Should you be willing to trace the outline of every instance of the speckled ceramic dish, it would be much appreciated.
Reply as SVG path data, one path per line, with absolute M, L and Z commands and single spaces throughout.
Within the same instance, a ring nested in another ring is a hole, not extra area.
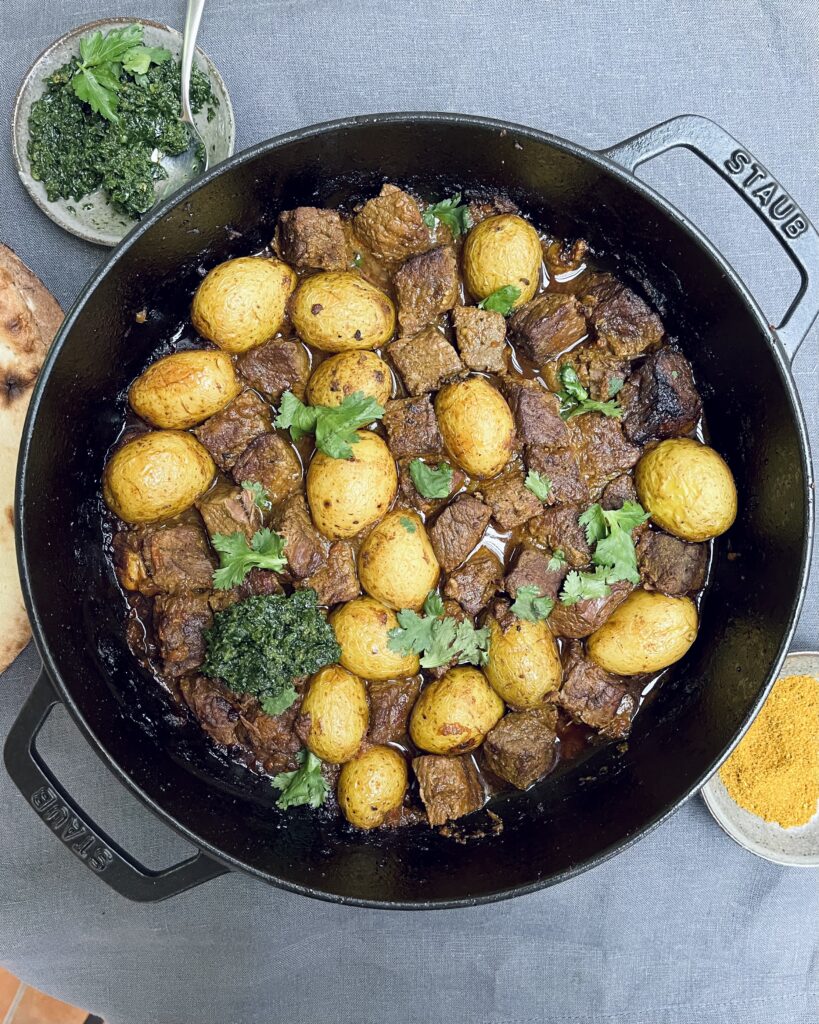
M 99 190 L 77 202 L 69 200 L 48 201 L 43 184 L 32 177 L 27 152 L 29 115 L 32 105 L 43 93 L 45 79 L 79 52 L 79 39 L 97 29 L 104 32 L 123 25 L 138 23 L 144 25 L 144 41 L 146 45 L 165 47 L 178 58 L 181 52 L 182 37 L 179 32 L 155 22 L 128 18 L 110 18 L 83 25 L 62 36 L 40 55 L 24 78 L 16 97 L 12 119 L 12 143 L 15 160 L 21 180 L 36 203 L 53 221 L 68 231 L 88 241 L 109 246 L 116 244 L 137 223 L 113 208 Z M 215 115 L 209 123 L 205 110 L 195 117 L 197 127 L 207 148 L 211 167 L 233 154 L 235 138 L 234 114 L 225 84 L 210 59 L 197 47 L 197 66 L 209 76 L 213 92 L 219 100 Z
M 783 865 L 803 867 L 819 867 L 819 810 L 805 826 L 788 829 L 766 822 L 738 806 L 729 795 L 719 776 L 716 772 L 701 791 L 704 800 L 713 817 L 728 835 L 747 850 L 765 859 Z M 779 678 L 792 675 L 808 675 L 819 678 L 819 652 L 793 652 L 786 657 Z

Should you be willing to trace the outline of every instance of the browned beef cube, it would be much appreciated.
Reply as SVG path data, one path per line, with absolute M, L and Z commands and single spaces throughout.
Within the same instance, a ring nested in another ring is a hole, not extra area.
M 174 676 L 186 674 L 198 668 L 205 657 L 205 645 L 203 630 L 212 624 L 212 615 L 207 592 L 179 592 L 168 594 L 161 594 L 155 598 L 153 613 L 154 630 L 165 673 Z
M 370 707 L 370 713 L 368 739 L 374 744 L 397 743 L 406 740 L 409 716 L 420 692 L 421 680 L 418 676 L 406 679 L 382 681 L 368 681 L 367 685 Z
M 438 329 L 434 327 L 427 327 L 415 335 L 400 338 L 390 344 L 386 350 L 410 394 L 418 395 L 437 390 L 442 384 L 462 371 L 463 366 L 457 353 Z
M 258 568 L 253 568 L 239 585 L 226 590 L 215 590 L 209 597 L 209 606 L 213 612 L 219 612 L 237 602 L 252 596 L 277 595 L 284 592 L 281 579 L 275 571 Z
M 375 256 L 390 261 L 401 261 L 414 254 L 424 252 L 430 248 L 431 241 L 429 231 L 423 222 L 421 210 L 415 199 L 393 184 L 385 184 L 378 196 L 366 202 L 353 220 L 355 233 Z
M 620 509 L 626 501 L 637 502 L 638 498 L 632 474 L 624 474 L 614 479 L 604 488 L 600 498 L 600 505 L 607 510 Z
M 523 473 L 513 468 L 483 484 L 481 488 L 482 496 L 491 509 L 494 520 L 502 530 L 511 530 L 539 514 L 544 508 L 543 502 L 535 496 L 533 492 L 526 487 Z
M 510 334 L 525 355 L 539 366 L 575 345 L 587 335 L 588 331 L 581 307 L 574 296 L 560 293 L 545 292 L 520 307 L 511 317 L 509 323 Z
M 219 468 L 225 471 L 230 470 L 238 457 L 254 439 L 272 429 L 270 407 L 252 391 L 246 390 L 224 408 L 193 431 L 197 438 L 208 450 Z
M 551 551 L 562 550 L 570 566 L 577 567 L 587 565 L 591 560 L 591 553 L 583 527 L 579 524 L 578 517 L 585 509 L 579 505 L 565 504 L 542 510 L 540 515 L 530 520 L 526 525 L 525 531 L 536 547 Z
M 418 397 L 393 400 L 387 403 L 383 421 L 388 437 L 388 444 L 394 458 L 411 457 L 440 453 L 443 449 L 443 442 L 429 394 Z
M 284 554 L 287 559 L 289 571 L 295 578 L 305 578 L 317 572 L 326 561 L 329 544 L 315 528 L 304 498 L 302 494 L 294 494 L 283 503 L 277 515 L 277 530 L 285 539 Z
M 541 709 L 513 712 L 506 715 L 489 732 L 482 748 L 486 763 L 491 771 L 520 790 L 525 790 L 552 769 L 557 759 L 556 712 L 552 707 Z
M 475 765 L 468 755 L 449 757 L 433 755 L 425 755 L 413 759 L 413 768 L 419 783 L 419 793 L 426 810 L 428 821 L 431 826 L 441 825 L 450 820 L 460 818 L 481 808 L 485 801 L 485 796 Z
M 571 418 L 569 428 L 573 447 L 577 455 L 581 474 L 590 491 L 593 498 L 597 498 L 606 484 L 632 468 L 640 458 L 641 450 L 625 439 L 619 420 L 599 413 L 588 413 Z
M 572 718 L 599 731 L 602 735 L 617 739 L 624 737 L 629 731 L 634 713 L 637 709 L 637 701 L 626 681 L 608 673 L 583 655 L 581 644 L 572 644 L 566 658 L 563 683 L 556 701 Z
M 501 586 L 503 575 L 503 566 L 497 555 L 487 548 L 480 548 L 459 568 L 450 573 L 444 588 L 444 595 L 458 602 L 467 614 L 473 617 L 486 606 Z
M 261 511 L 255 503 L 252 493 L 245 489 L 231 486 L 224 481 L 220 482 L 195 503 L 211 538 L 216 534 L 229 535 L 236 532 L 242 532 L 248 540 L 264 525 Z
M 536 381 L 523 378 L 509 376 L 502 381 L 502 390 L 514 415 L 518 436 L 525 445 L 566 446 L 569 442 L 568 427 L 560 415 L 560 400 Z
M 514 568 L 506 577 L 504 584 L 505 591 L 515 598 L 522 587 L 535 587 L 540 596 L 548 597 L 555 601 L 568 569 L 564 561 L 558 560 L 560 564 L 550 569 L 551 554 L 544 553 L 525 546 L 518 555 Z
M 395 274 L 394 282 L 398 303 L 398 318 L 402 331 L 406 334 L 415 334 L 427 325 L 435 323 L 439 315 L 453 308 L 458 300 L 460 285 L 457 261 L 454 250 L 451 246 L 441 246 L 408 258 Z
M 587 257 L 589 246 L 585 239 L 580 238 L 570 243 L 556 238 L 544 246 L 544 261 L 551 275 L 556 276 L 578 270 L 582 265 Z
M 190 591 L 211 588 L 212 576 L 216 563 L 208 545 L 204 532 L 196 525 L 178 525 L 148 532 L 143 544 L 143 556 L 148 573 L 156 589 L 163 592 Z
M 551 485 L 547 498 L 548 504 L 583 503 L 588 504 L 590 498 L 589 489 L 582 476 L 576 452 L 572 447 L 562 447 L 530 446 L 525 449 L 525 461 L 528 469 L 538 473 L 549 480 Z
M 179 683 L 184 700 L 206 733 L 215 741 L 225 746 L 233 746 L 243 741 L 241 716 L 243 707 L 252 703 L 256 703 L 254 698 L 241 697 L 231 692 L 220 682 L 201 676 L 182 678 Z
M 326 565 L 322 566 L 312 575 L 303 580 L 298 586 L 305 588 L 311 588 L 316 591 L 318 604 L 329 607 L 339 603 L 349 601 L 358 596 L 361 592 L 357 574 L 355 554 L 351 545 L 344 540 L 331 544 Z
M 468 203 L 469 212 L 473 225 L 492 216 L 503 214 L 516 214 L 520 212 L 518 206 L 508 198 L 500 195 L 495 195 L 487 199 L 477 199 Z
M 284 261 L 299 269 L 344 270 L 348 268 L 350 260 L 342 221 L 338 211 L 311 207 L 300 207 L 292 210 L 284 211 L 279 215 L 274 241 L 274 249 Z
M 597 281 L 581 293 L 581 301 L 587 317 L 594 329 L 597 337 L 607 345 L 615 356 L 630 358 L 636 356 L 659 344 L 664 334 L 664 328 L 660 319 L 637 294 L 609 275 L 600 275 Z
M 461 494 L 443 509 L 429 530 L 430 539 L 438 562 L 445 571 L 450 572 L 463 562 L 481 539 L 492 514 L 491 509 L 476 497 L 468 494 Z
M 272 504 L 276 506 L 301 489 L 302 483 L 302 466 L 292 445 L 278 434 L 271 433 L 262 435 L 253 440 L 236 460 L 232 469 L 233 478 L 240 484 L 245 481 L 260 483 L 265 489 Z
M 502 314 L 489 310 L 484 310 L 474 306 L 455 306 L 452 312 L 452 319 L 458 349 L 466 366 L 474 370 L 501 373 L 506 369 L 505 353 L 506 349 L 506 322 Z
M 302 746 L 302 741 L 294 729 L 300 713 L 301 697 L 299 696 L 292 706 L 279 715 L 273 716 L 265 714 L 254 699 L 252 706 L 242 710 L 240 721 L 241 727 L 238 732 L 241 742 L 249 747 L 266 772 L 273 774 L 294 769 L 298 766 L 296 756 Z
M 601 340 L 584 342 L 558 358 L 546 364 L 543 368 L 543 376 L 549 388 L 556 392 L 563 390 L 563 384 L 560 378 L 560 372 L 565 365 L 571 366 L 575 371 L 582 385 L 589 393 L 590 398 L 600 401 L 606 401 L 613 397 L 628 375 L 630 364 L 628 360 L 615 356 Z
M 626 581 L 620 581 L 610 585 L 610 594 L 605 597 L 581 600 L 570 606 L 558 600 L 551 613 L 548 620 L 551 630 L 556 636 L 579 639 L 590 635 L 605 623 L 618 606 L 622 603 L 633 589 L 633 585 Z
M 636 544 L 640 573 L 645 590 L 658 590 L 669 596 L 681 596 L 698 590 L 704 585 L 707 570 L 708 550 L 706 544 L 688 543 L 660 531 L 646 530 L 641 535 Z
M 452 482 L 449 494 L 444 498 L 426 498 L 417 491 L 413 482 L 410 469 L 410 463 L 414 460 L 407 458 L 398 461 L 399 475 L 399 492 L 402 500 L 408 505 L 425 515 L 429 515 L 444 504 L 452 494 L 456 493 L 461 487 L 464 481 L 465 477 L 461 470 L 453 466 Z M 435 468 L 441 464 L 441 459 L 436 456 L 423 460 Z
M 293 339 L 273 339 L 242 354 L 237 357 L 237 369 L 241 377 L 252 387 L 264 395 L 270 402 L 277 402 L 285 391 L 291 391 L 302 400 L 304 396 L 306 384 L 309 374 L 309 358 L 306 350 L 300 341 Z
M 143 556 L 143 542 L 146 530 L 138 527 L 134 529 L 122 530 L 115 534 L 112 540 L 113 561 L 118 581 L 125 591 L 138 592 L 149 597 L 157 593 L 159 589 L 150 578 Z
M 691 367 L 681 352 L 673 348 L 665 347 L 649 355 L 639 369 L 627 382 L 620 397 L 626 412 L 623 421 L 624 433 L 632 441 L 640 445 L 651 438 L 662 439 L 687 434 L 694 430 L 702 412 L 702 403 L 694 383 Z

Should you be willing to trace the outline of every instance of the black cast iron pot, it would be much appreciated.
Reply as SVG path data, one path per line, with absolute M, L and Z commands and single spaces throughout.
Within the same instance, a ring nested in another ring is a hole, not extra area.
M 35 811 L 74 854 L 122 894 L 141 901 L 161 899 L 234 868 L 305 895 L 377 907 L 428 908 L 456 906 L 516 895 L 565 879 L 615 854 L 671 814 L 721 763 L 759 709 L 788 647 L 804 591 L 812 534 L 811 470 L 804 424 L 788 363 L 819 309 L 819 237 L 791 198 L 761 165 L 716 124 L 690 115 L 670 121 L 599 154 L 530 129 L 459 115 L 389 114 L 337 122 L 282 136 L 231 159 L 145 219 L 94 275 L 66 319 L 37 384 L 22 442 L 16 509 L 22 585 L 44 670 L 4 747 L 7 769 Z M 121 426 L 125 388 L 186 317 L 198 269 L 268 242 L 278 210 L 305 204 L 331 205 L 377 189 L 385 178 L 439 197 L 464 188 L 497 188 L 563 237 L 585 236 L 618 273 L 643 285 L 692 363 L 703 393 L 709 437 L 734 470 L 741 501 L 738 522 L 715 546 L 713 581 L 704 601 L 699 638 L 638 719 L 626 748 L 608 745 L 574 770 L 496 802 L 504 831 L 461 845 L 424 828 L 365 834 L 302 809 L 280 814 L 268 783 L 218 757 L 194 723 L 184 724 L 128 652 L 123 635 L 123 601 L 102 554 L 98 493 L 103 461 Z M 637 164 L 676 145 L 692 149 L 753 206 L 789 254 L 802 275 L 802 288 L 784 324 L 775 331 L 724 259 L 682 215 L 631 174 Z M 62 701 L 102 759 L 149 807 L 202 851 L 169 871 L 151 872 L 138 864 L 92 823 L 54 776 L 35 749 L 36 734 L 56 701 Z M 143 306 L 153 312 L 142 326 L 133 317 Z

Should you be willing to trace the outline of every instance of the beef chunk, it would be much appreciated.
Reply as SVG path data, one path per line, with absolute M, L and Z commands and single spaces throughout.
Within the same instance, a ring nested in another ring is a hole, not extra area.
M 569 606 L 558 600 L 548 619 L 551 630 L 556 636 L 579 639 L 590 635 L 604 623 L 633 590 L 633 585 L 625 581 L 620 581 L 610 585 L 610 594 L 605 597 L 581 600 Z
M 278 505 L 300 489 L 302 484 L 302 466 L 292 445 L 277 434 L 271 433 L 262 435 L 253 440 L 233 465 L 233 477 L 239 483 L 248 481 L 261 483 L 266 490 L 270 500 L 274 505 Z
M 431 245 L 429 231 L 423 222 L 421 210 L 415 199 L 393 184 L 384 184 L 379 196 L 366 202 L 354 219 L 354 231 L 369 250 L 377 257 L 390 261 L 401 261 L 414 254 L 425 252 Z
M 202 630 L 212 624 L 212 615 L 207 593 L 179 591 L 168 595 L 162 594 L 155 598 L 153 613 L 154 630 L 165 673 L 174 676 L 182 675 L 197 669 L 205 657 L 205 644 Z
M 502 381 L 502 390 L 514 415 L 518 436 L 525 445 L 566 446 L 569 442 L 569 434 L 567 425 L 560 415 L 560 400 L 536 381 L 523 378 L 509 376 Z
M 484 792 L 475 765 L 468 755 L 453 757 L 433 755 L 425 755 L 413 759 L 413 768 L 418 780 L 420 796 L 426 810 L 430 826 L 442 825 L 448 821 L 462 817 L 481 808 L 485 800 Z
M 232 746 L 241 743 L 241 715 L 244 704 L 248 703 L 248 698 L 243 698 L 231 692 L 220 682 L 201 676 L 183 678 L 179 684 L 184 700 L 204 730 L 214 741 L 225 746 Z
M 620 509 L 626 501 L 636 502 L 638 498 L 632 475 L 624 474 L 614 479 L 604 488 L 600 498 L 600 505 L 607 510 Z
M 633 467 L 640 458 L 640 449 L 626 441 L 619 420 L 599 413 L 588 413 L 573 418 L 568 422 L 572 444 L 577 455 L 581 474 L 590 491 L 593 498 L 598 497 L 606 484 Z
M 506 715 L 488 733 L 482 749 L 487 766 L 498 776 L 523 791 L 550 771 L 557 759 L 556 713 L 553 707 L 541 709 L 513 712 Z
M 519 214 L 519 207 L 509 199 L 500 195 L 495 195 L 487 199 L 477 199 L 468 203 L 469 214 L 474 225 L 491 216 L 503 214 Z
M 297 339 L 273 339 L 238 356 L 236 365 L 239 375 L 252 387 L 264 395 L 270 402 L 278 402 L 284 392 L 291 391 L 299 398 L 303 399 L 310 370 L 307 352 L 303 345 Z
M 702 403 L 695 386 L 690 365 L 680 351 L 666 347 L 648 356 L 640 368 L 627 382 L 620 396 L 622 404 L 627 411 L 623 421 L 624 433 L 632 441 L 640 445 L 651 438 L 663 439 L 690 433 L 696 426 L 702 411 Z
M 383 681 L 368 681 L 367 685 L 370 707 L 370 714 L 368 738 L 374 744 L 396 743 L 406 740 L 409 716 L 420 692 L 421 680 L 418 676 L 406 679 Z
M 564 388 L 559 374 L 564 365 L 569 365 L 575 370 L 581 383 L 589 393 L 590 398 L 600 401 L 608 401 L 629 374 L 630 361 L 613 355 L 603 342 L 595 340 L 584 342 L 543 367 L 543 376 L 549 388 L 557 393 Z
M 338 211 L 311 207 L 301 207 L 282 212 L 278 219 L 273 246 L 278 255 L 289 264 L 299 269 L 345 270 L 349 265 L 349 256 L 346 238 L 341 218 Z
M 589 489 L 581 473 L 577 455 L 573 448 L 565 447 L 528 446 L 525 451 L 525 461 L 528 469 L 536 472 L 549 479 L 551 485 L 547 498 L 548 504 L 577 503 L 589 504 Z
M 598 338 L 606 344 L 615 356 L 632 358 L 659 344 L 664 334 L 664 328 L 660 319 L 636 293 L 609 275 L 599 275 L 597 281 L 582 292 L 581 299 L 584 311 Z
M 344 540 L 331 544 L 326 565 L 322 566 L 313 574 L 302 581 L 299 586 L 316 590 L 318 604 L 329 607 L 338 603 L 349 601 L 358 596 L 361 592 L 357 574 L 355 556 L 352 546 Z
M 178 525 L 155 530 L 148 533 L 141 548 L 146 569 L 156 590 L 170 592 L 185 590 L 190 591 L 211 588 L 212 576 L 216 563 L 211 553 L 204 532 L 196 525 Z
M 219 468 L 225 471 L 230 470 L 238 457 L 254 439 L 272 429 L 270 407 L 252 391 L 247 390 L 192 432 L 210 453 Z
M 272 595 L 283 593 L 283 589 L 277 572 L 256 567 L 250 571 L 238 588 L 240 599 L 244 599 L 251 596 Z
M 229 535 L 236 532 L 242 532 L 248 540 L 263 526 L 262 512 L 254 502 L 253 495 L 246 489 L 232 486 L 221 480 L 216 486 L 195 503 L 211 538 L 216 534 Z
M 411 457 L 440 453 L 443 449 L 443 442 L 429 395 L 418 397 L 393 400 L 387 403 L 383 421 L 388 437 L 388 444 L 394 458 Z
M 550 273 L 555 276 L 578 270 L 582 265 L 587 257 L 589 246 L 585 239 L 580 238 L 570 243 L 556 238 L 544 246 L 544 261 Z
M 394 276 L 394 282 L 398 303 L 398 318 L 402 331 L 406 334 L 415 334 L 427 325 L 435 323 L 439 315 L 453 308 L 458 300 L 460 284 L 457 261 L 454 250 L 451 246 L 441 246 L 408 258 Z
M 301 697 L 298 697 L 294 704 L 282 713 L 275 716 L 266 715 L 254 699 L 252 706 L 243 710 L 240 719 L 242 728 L 238 732 L 241 741 L 249 747 L 266 772 L 274 774 L 284 771 L 294 770 L 297 766 L 296 755 L 303 745 L 295 730 L 295 725 L 300 713 Z
M 543 510 L 543 504 L 525 485 L 523 473 L 514 469 L 505 472 L 482 485 L 482 495 L 487 504 L 491 507 L 493 517 L 502 530 L 511 530 L 537 515 Z
M 453 471 L 452 482 L 449 495 L 445 498 L 438 499 L 425 497 L 416 490 L 409 467 L 412 459 L 406 458 L 399 461 L 399 492 L 403 502 L 425 515 L 432 513 L 446 502 L 450 496 L 460 490 L 465 478 L 463 472 L 456 467 L 452 467 Z M 439 465 L 441 460 L 435 456 L 424 461 L 434 466 Z
M 386 350 L 410 394 L 417 395 L 437 390 L 444 382 L 462 371 L 463 366 L 457 353 L 439 330 L 433 327 L 427 327 L 419 333 L 412 336 L 400 338 L 389 345 Z
M 645 589 L 659 591 L 669 596 L 681 596 L 700 589 L 704 584 L 707 570 L 708 550 L 705 544 L 688 543 L 660 531 L 646 530 L 640 536 L 636 545 L 640 572 Z
M 584 656 L 580 644 L 571 644 L 565 662 L 563 683 L 557 698 L 558 703 L 572 718 L 599 731 L 602 735 L 617 739 L 624 737 L 629 731 L 633 716 L 637 709 L 637 701 L 626 681 L 608 673 Z
M 536 547 L 551 551 L 562 550 L 570 566 L 579 567 L 586 565 L 591 561 L 591 553 L 583 527 L 579 524 L 578 517 L 585 509 L 579 505 L 567 504 L 546 509 L 526 524 L 526 533 Z
M 310 576 L 318 571 L 326 561 L 329 544 L 315 528 L 304 498 L 302 494 L 294 494 L 283 503 L 277 516 L 277 530 L 285 539 L 284 553 L 288 563 L 289 570 L 294 577 L 301 578 Z
M 144 534 L 144 530 L 140 528 L 119 531 L 112 539 L 112 552 L 115 571 L 121 587 L 126 591 L 137 592 L 149 597 L 157 593 L 158 589 L 150 578 L 144 561 L 142 549 Z
M 509 320 L 509 333 L 525 355 L 539 366 L 575 345 L 587 335 L 588 330 L 580 305 L 574 296 L 560 293 L 545 292 L 518 308 Z
M 455 306 L 452 312 L 452 319 L 458 349 L 466 366 L 474 370 L 501 373 L 506 369 L 505 355 L 506 323 L 502 314 L 493 311 L 480 309 L 475 306 Z
M 485 607 L 494 595 L 500 588 L 503 575 L 503 567 L 499 558 L 489 549 L 481 548 L 474 554 L 459 568 L 451 572 L 444 587 L 445 596 L 457 601 L 468 615 L 474 616 Z
M 554 568 L 550 568 L 549 564 L 552 556 L 525 546 L 519 553 L 514 567 L 504 580 L 504 588 L 514 599 L 522 587 L 535 587 L 540 595 L 556 600 L 559 590 L 568 571 L 566 564 L 562 561 Z
M 476 497 L 468 494 L 461 494 L 443 509 L 429 530 L 430 539 L 438 562 L 445 571 L 450 572 L 463 562 L 481 539 L 492 514 L 491 509 Z

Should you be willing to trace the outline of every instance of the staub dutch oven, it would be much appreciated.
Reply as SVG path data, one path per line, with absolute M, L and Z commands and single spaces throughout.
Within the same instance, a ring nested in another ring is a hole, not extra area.
M 16 508 L 20 567 L 28 610 L 45 668 L 4 746 L 7 769 L 35 812 L 67 847 L 103 880 L 133 900 L 159 900 L 234 868 L 304 895 L 376 907 L 433 908 L 461 906 L 525 893 L 570 877 L 620 851 L 667 817 L 709 777 L 733 747 L 762 703 L 788 647 L 805 588 L 812 533 L 812 486 L 807 437 L 788 363 L 819 310 L 819 236 L 794 201 L 759 162 L 716 124 L 699 117 L 681 116 L 598 153 L 539 132 L 486 119 L 446 114 L 386 114 L 320 125 L 274 139 L 229 160 L 150 215 L 124 240 L 86 286 L 61 328 L 34 393 L 22 443 Z M 733 469 L 740 497 L 739 520 L 717 547 L 698 640 L 636 722 L 627 746 L 608 745 L 571 770 L 496 802 L 504 830 L 462 843 L 416 827 L 367 835 L 304 809 L 278 813 L 270 784 L 215 754 L 195 724 L 183 721 L 127 650 L 123 634 L 124 602 L 102 554 L 99 483 L 105 457 L 120 428 L 126 386 L 184 321 L 200 267 L 255 250 L 269 240 L 278 211 L 299 205 L 333 205 L 377 190 L 386 179 L 437 197 L 461 190 L 498 188 L 562 237 L 585 236 L 601 257 L 647 292 L 693 365 L 704 398 L 708 436 Z M 801 273 L 801 289 L 783 324 L 774 330 L 726 261 L 683 216 L 632 174 L 638 164 L 674 146 L 691 149 L 754 208 Z M 196 856 L 166 871 L 148 871 L 105 835 L 75 803 L 35 749 L 35 738 L 52 705 L 61 700 L 103 761 L 145 804 L 199 848 Z M 140 309 L 150 311 L 146 324 L 134 323 Z

